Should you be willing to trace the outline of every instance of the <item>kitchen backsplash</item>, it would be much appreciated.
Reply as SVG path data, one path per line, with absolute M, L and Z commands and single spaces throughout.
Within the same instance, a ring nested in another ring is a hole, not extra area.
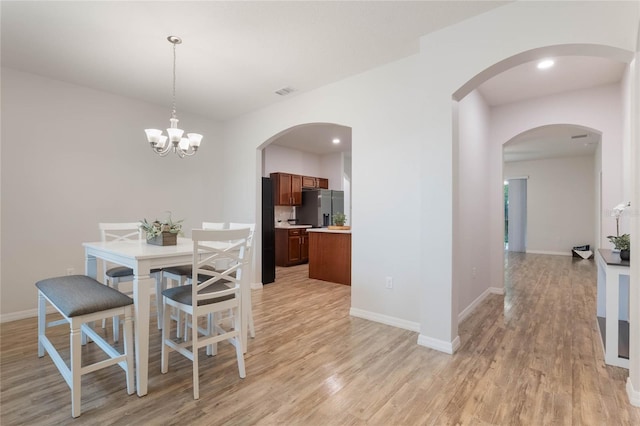
M 287 206 L 275 206 L 274 217 L 276 224 L 280 221 L 286 223 L 288 219 L 292 219 L 295 218 L 295 207 Z

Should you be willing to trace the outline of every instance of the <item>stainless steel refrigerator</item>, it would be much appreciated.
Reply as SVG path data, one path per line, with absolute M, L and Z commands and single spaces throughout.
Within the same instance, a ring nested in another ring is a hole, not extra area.
M 302 193 L 302 205 L 296 208 L 297 224 L 309 224 L 315 227 L 326 227 L 333 224 L 332 218 L 335 213 L 344 213 L 344 191 L 340 191 L 323 189 L 305 190 Z

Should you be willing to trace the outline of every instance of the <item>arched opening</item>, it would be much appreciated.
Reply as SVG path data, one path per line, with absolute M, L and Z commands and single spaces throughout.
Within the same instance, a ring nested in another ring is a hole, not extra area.
M 538 127 L 521 133 L 503 144 L 503 176 L 507 191 L 505 211 L 505 239 L 507 251 L 547 254 L 568 255 L 572 247 L 588 245 L 594 249 L 599 241 L 600 223 L 599 213 L 602 209 L 600 202 L 600 186 L 599 175 L 601 168 L 599 145 L 602 133 L 589 127 L 569 124 L 553 124 Z
M 263 249 L 256 251 L 257 270 L 256 282 L 263 283 L 263 273 L 268 277 L 275 268 L 275 253 L 269 253 L 270 247 L 275 244 L 272 233 L 276 227 L 287 227 L 290 223 L 294 225 L 305 225 L 297 222 L 300 206 L 290 205 L 271 205 L 265 200 L 263 191 L 269 191 L 267 180 L 272 173 L 285 173 L 307 177 L 326 179 L 328 189 L 335 192 L 341 192 L 344 197 L 343 209 L 349 224 L 351 217 L 352 186 L 351 181 L 351 148 L 352 140 L 350 127 L 333 123 L 316 122 L 296 125 L 275 134 L 257 148 L 257 167 L 259 171 L 257 188 L 262 188 L 257 193 L 256 223 L 260 223 L 261 236 L 259 243 Z M 264 212 L 272 208 L 272 214 Z M 278 280 L 274 273 L 273 279 Z M 266 283 L 272 282 L 269 278 Z
M 562 45 L 535 49 L 512 56 L 483 70 L 453 93 L 454 153 L 453 157 L 454 183 L 453 304 L 455 328 L 489 293 L 504 293 L 504 192 L 503 145 L 516 147 L 519 139 L 531 136 L 534 128 L 539 132 L 560 129 L 546 126 L 562 123 L 574 123 L 571 128 L 591 131 L 601 136 L 601 143 L 596 150 L 596 163 L 603 163 L 603 170 L 597 171 L 592 186 L 600 185 L 602 175 L 603 192 L 596 189 L 597 201 L 604 206 L 615 205 L 611 200 L 620 197 L 623 172 L 620 166 L 620 141 L 623 137 L 619 122 L 621 111 L 612 104 L 620 101 L 619 79 L 608 86 L 584 87 L 560 94 L 545 93 L 535 98 L 512 100 L 509 104 L 493 105 L 486 101 L 482 92 L 483 84 L 507 71 L 545 57 L 585 57 L 600 58 L 619 63 L 625 70 L 633 57 L 631 53 L 620 49 L 593 45 Z M 596 220 L 590 236 L 596 246 L 600 244 L 610 225 L 607 221 Z M 594 217 L 601 218 L 602 207 L 593 205 L 590 212 Z M 511 89 L 516 90 L 532 82 L 526 81 Z M 607 108 L 614 108 L 619 116 L 611 120 L 616 113 Z M 589 73 L 589 69 L 583 69 L 581 73 Z M 570 253 L 571 245 L 565 250 Z

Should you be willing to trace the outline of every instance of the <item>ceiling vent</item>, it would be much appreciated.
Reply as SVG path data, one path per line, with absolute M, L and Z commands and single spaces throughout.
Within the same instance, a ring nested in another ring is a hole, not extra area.
M 284 87 L 286 88 L 282 88 L 274 92 L 277 94 L 281 96 L 285 96 L 290 94 L 291 93 L 296 91 L 296 89 L 291 87 Z
M 577 135 L 571 136 L 571 139 L 578 139 L 585 138 L 589 135 L 587 134 L 580 134 L 582 135 Z

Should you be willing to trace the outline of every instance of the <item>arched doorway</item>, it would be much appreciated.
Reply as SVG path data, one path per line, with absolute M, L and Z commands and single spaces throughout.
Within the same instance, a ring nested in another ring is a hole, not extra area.
M 492 65 L 472 78 L 453 94 L 454 105 L 453 112 L 454 136 L 453 247 L 452 273 L 453 277 L 453 307 L 455 328 L 489 293 L 504 293 L 503 276 L 504 224 L 502 144 L 531 129 L 561 123 L 574 123 L 602 131 L 603 146 L 616 148 L 601 151 L 605 168 L 603 176 L 607 184 L 602 196 L 603 203 L 608 204 L 610 200 L 621 196 L 616 191 L 621 191 L 622 171 L 614 157 L 620 153 L 621 133 L 619 115 L 613 124 L 601 109 L 609 108 L 612 97 L 620 101 L 620 91 L 609 90 L 606 94 L 598 93 L 608 100 L 599 103 L 592 98 L 591 109 L 586 108 L 590 101 L 567 95 L 558 106 L 552 108 L 540 98 L 533 102 L 512 103 L 507 106 L 492 106 L 485 101 L 480 90 L 482 84 L 510 69 L 532 63 L 537 59 L 550 56 L 591 56 L 619 62 L 626 68 L 632 59 L 630 52 L 604 46 L 576 45 L 563 45 L 537 49 L 518 54 Z M 473 245 L 477 242 L 481 242 L 482 249 Z M 600 231 L 600 235 L 607 234 L 605 229 Z M 547 94 L 548 101 L 553 95 Z
M 514 137 L 503 145 L 503 177 L 509 188 L 509 217 L 505 217 L 506 230 L 505 241 L 509 241 L 507 250 L 511 251 L 544 254 L 569 255 L 573 246 L 589 245 L 594 248 L 599 246 L 601 201 L 600 192 L 601 152 L 599 148 L 601 133 L 593 128 L 570 124 L 553 124 L 528 130 Z M 530 238 L 520 239 L 521 235 L 530 235 Z M 523 191 L 526 197 L 517 197 Z
M 290 173 L 295 175 L 319 177 L 328 180 L 328 189 L 343 191 L 345 212 L 349 220 L 351 213 L 351 127 L 333 123 L 306 123 L 288 128 L 276 134 L 259 146 L 257 157 L 259 164 L 257 168 L 260 172 L 259 181 L 269 177 L 271 173 Z M 276 224 L 280 223 L 285 224 L 290 220 L 296 219 L 296 206 L 274 206 L 272 215 L 260 215 L 265 207 L 261 201 L 257 204 L 258 222 L 262 222 L 266 216 L 268 221 L 273 220 Z M 259 277 L 256 282 L 263 282 L 261 266 L 271 271 L 273 260 L 268 253 L 270 245 L 273 243 L 268 235 L 273 223 L 261 223 L 261 229 L 264 234 L 261 243 L 264 241 L 265 257 L 260 253 L 256 253 Z

